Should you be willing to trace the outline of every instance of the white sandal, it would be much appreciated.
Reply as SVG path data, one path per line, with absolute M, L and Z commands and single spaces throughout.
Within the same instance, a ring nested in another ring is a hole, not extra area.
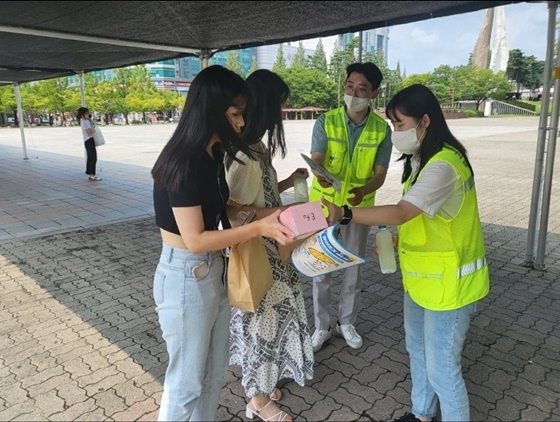
M 246 410 L 246 417 L 250 419 L 254 419 L 254 416 L 258 416 L 262 420 L 266 422 L 270 422 L 274 421 L 281 422 L 285 421 L 288 414 L 282 410 L 266 419 L 261 416 L 260 417 L 260 413 L 268 406 L 274 401 L 270 399 L 261 409 L 257 409 L 256 403 L 253 403 L 257 410 L 253 411 L 248 404 Z M 254 401 L 252 397 L 250 403 Z

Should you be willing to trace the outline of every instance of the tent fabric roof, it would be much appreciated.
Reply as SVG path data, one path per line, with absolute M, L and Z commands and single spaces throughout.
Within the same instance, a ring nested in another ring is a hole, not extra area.
M 98 70 L 108 69 L 194 55 L 199 51 L 216 52 L 340 34 L 469 12 L 519 2 L 513 1 L 344 1 L 331 2 L 317 1 L 47 1 L 1 1 L 0 6 L 0 83 L 24 82 Z

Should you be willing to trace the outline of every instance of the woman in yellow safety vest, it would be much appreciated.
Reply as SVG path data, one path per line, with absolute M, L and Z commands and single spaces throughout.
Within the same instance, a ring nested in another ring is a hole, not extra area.
M 443 421 L 468 421 L 470 416 L 468 395 L 461 369 L 461 354 L 472 315 L 476 312 L 476 302 L 486 296 L 489 290 L 489 276 L 481 225 L 479 217 L 473 171 L 466 154 L 466 149 L 450 132 L 439 103 L 433 93 L 425 86 L 417 84 L 406 88 L 397 93 L 387 106 L 386 113 L 395 128 L 392 137 L 393 146 L 403 154 L 399 160 L 404 161 L 403 182 L 403 195 L 398 204 L 363 208 L 339 207 L 322 198 L 323 203 L 329 207 L 329 223 L 353 221 L 370 225 L 398 225 L 398 253 L 404 288 L 404 321 L 407 350 L 409 354 L 412 383 L 411 400 L 413 409 L 394 421 L 434 421 L 439 403 Z

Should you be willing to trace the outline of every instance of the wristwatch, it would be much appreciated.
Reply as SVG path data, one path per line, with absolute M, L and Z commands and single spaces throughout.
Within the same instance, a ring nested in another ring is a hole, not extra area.
M 351 221 L 352 217 L 352 211 L 347 205 L 343 205 L 343 207 L 344 213 L 342 217 L 338 222 L 341 225 L 346 225 Z

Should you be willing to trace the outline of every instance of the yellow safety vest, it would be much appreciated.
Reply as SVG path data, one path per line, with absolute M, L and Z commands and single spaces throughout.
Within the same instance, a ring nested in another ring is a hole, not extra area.
M 373 168 L 378 148 L 386 136 L 387 124 L 383 119 L 373 112 L 369 114 L 362 133 L 355 146 L 351 161 L 349 154 L 349 140 L 344 107 L 325 113 L 325 130 L 327 137 L 327 149 L 324 167 L 342 182 L 342 188 L 340 193 L 336 192 L 332 187 L 324 188 L 319 184 L 315 176 L 313 180 L 310 195 L 310 201 L 320 201 L 322 195 L 328 200 L 339 206 L 349 205 L 348 200 L 349 195 L 348 191 L 355 187 L 364 186 L 374 175 Z M 374 205 L 376 191 L 364 196 L 363 201 L 357 206 L 362 207 L 370 207 Z
M 486 261 L 483 234 L 478 211 L 476 191 L 473 176 L 462 155 L 452 148 L 445 147 L 427 162 L 426 168 L 431 163 L 442 161 L 452 165 L 459 175 L 463 185 L 463 201 L 456 217 L 448 219 L 436 214 L 433 219 L 422 214 L 398 227 L 399 258 L 403 281 L 404 289 L 417 304 L 427 309 L 439 311 L 457 309 L 485 297 L 489 290 L 489 269 Z M 404 193 L 408 191 L 412 178 L 412 174 L 404 184 Z

